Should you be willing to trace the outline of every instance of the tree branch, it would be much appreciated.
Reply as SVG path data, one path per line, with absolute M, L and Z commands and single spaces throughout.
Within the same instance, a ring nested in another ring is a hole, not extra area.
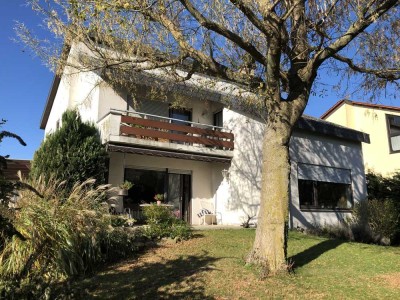
M 257 50 L 255 46 L 248 42 L 244 40 L 238 35 L 219 24 L 216 23 L 209 20 L 196 9 L 189 0 L 179 0 L 182 4 L 191 14 L 199 23 L 202 26 L 217 33 L 222 36 L 230 40 L 236 44 L 241 48 L 249 53 L 256 61 L 265 66 L 267 66 L 267 61 L 265 57 Z
M 380 70 L 367 68 L 354 64 L 352 60 L 336 53 L 331 56 L 337 60 L 347 64 L 351 69 L 357 72 L 362 73 L 374 75 L 379 78 L 385 79 L 390 81 L 399 80 L 400 78 L 400 69 L 392 69 Z
M 182 52 L 196 60 L 201 64 L 203 68 L 205 73 L 241 84 L 249 86 L 249 76 L 242 75 L 238 72 L 234 72 L 227 67 L 217 62 L 203 52 L 196 49 L 187 42 L 182 32 L 175 23 L 162 14 L 157 14 L 148 10 L 141 13 L 154 20 L 152 21 L 157 22 L 166 28 L 171 34 L 178 44 L 178 45 Z M 252 82 L 260 82 L 261 79 L 256 78 L 258 77 L 253 77 Z
M 395 6 L 399 4 L 399 0 L 387 0 L 381 2 L 374 12 L 364 18 L 358 20 L 352 24 L 351 24 L 346 33 L 337 39 L 332 43 L 317 53 L 311 61 L 313 68 L 320 66 L 325 60 L 331 57 L 345 47 L 369 26 L 384 14 L 390 9 Z
M 252 9 L 245 4 L 242 0 L 230 0 L 230 2 L 240 9 L 240 10 L 255 27 L 259 30 L 267 37 L 271 36 L 271 32 L 262 20 L 260 20 L 252 10 Z

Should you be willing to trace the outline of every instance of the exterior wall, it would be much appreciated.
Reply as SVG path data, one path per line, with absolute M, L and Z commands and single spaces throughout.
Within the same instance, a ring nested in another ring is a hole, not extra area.
M 315 224 L 335 224 L 349 216 L 351 212 L 325 211 L 300 211 L 297 176 L 297 163 L 306 163 L 330 167 L 344 168 L 351 170 L 353 201 L 359 201 L 366 198 L 366 187 L 361 147 L 361 143 L 347 141 L 340 139 L 305 132 L 295 131 L 290 142 L 291 174 L 291 181 L 290 227 L 309 227 Z M 218 208 L 222 215 L 222 224 L 241 224 L 248 216 L 257 216 L 259 207 L 261 187 L 262 159 L 262 145 L 264 125 L 260 122 L 233 110 L 224 109 L 224 126 L 232 130 L 235 136 L 235 145 L 234 154 L 229 172 L 228 188 L 223 185 L 219 188 Z
M 207 203 L 215 207 L 215 200 L 216 191 L 222 182 L 222 174 L 217 172 L 227 166 L 216 163 L 210 163 L 195 161 L 141 155 L 116 153 L 110 153 L 109 174 L 109 183 L 114 186 L 118 186 L 124 181 L 124 168 L 129 167 L 173 169 L 178 170 L 189 171 L 192 176 L 192 197 L 191 206 L 192 224 L 199 224 L 199 219 L 197 215 L 201 210 L 203 203 Z M 117 210 L 122 211 L 122 201 L 121 197 L 116 197 L 115 200 Z
M 116 92 L 116 91 L 106 84 L 104 83 L 100 85 L 99 98 L 99 104 L 98 119 L 102 118 L 104 116 L 111 111 L 109 110 L 111 109 L 123 110 L 127 110 L 127 108 L 126 95 L 121 93 Z
M 350 170 L 351 174 L 351 184 L 354 203 L 365 199 L 367 195 L 366 192 L 366 185 L 364 169 L 362 157 L 362 149 L 360 143 L 347 141 L 318 135 L 314 135 L 307 132 L 295 131 L 292 136 L 290 143 L 291 173 L 290 182 L 291 187 L 290 220 L 290 227 L 294 228 L 299 227 L 310 227 L 316 224 L 324 225 L 325 224 L 337 224 L 351 215 L 350 211 L 342 211 L 300 210 L 298 186 L 298 176 L 297 167 L 299 163 L 304 163 L 322 166 L 340 168 Z
M 345 103 L 339 107 L 339 108 L 326 118 L 326 120 L 340 125 L 349 127 L 356 130 L 362 131 L 370 135 L 370 144 L 362 144 L 365 165 L 365 169 L 380 173 L 384 175 L 388 175 L 393 172 L 400 169 L 400 153 L 390 153 L 387 123 L 386 118 L 386 114 L 400 116 L 400 112 L 394 112 L 389 110 L 376 108 L 364 107 Z M 343 114 L 344 110 L 347 114 Z
M 45 131 L 45 135 L 55 131 L 58 124 L 61 124 L 61 118 L 63 113 L 68 109 L 72 109 L 76 108 L 79 112 L 84 122 L 97 122 L 98 118 L 99 102 L 99 85 L 102 81 L 100 77 L 94 72 L 78 72 L 70 67 L 66 67 L 62 76 L 46 126 Z M 70 51 L 70 56 L 68 57 L 68 61 L 71 65 L 76 61 L 75 56 L 81 51 L 80 47 L 73 45 Z
M 218 205 L 223 217 L 223 224 L 234 224 L 238 225 L 247 220 L 247 216 L 253 217 L 256 222 L 259 206 L 261 185 L 262 145 L 264 126 L 262 123 L 255 120 L 238 112 L 224 108 L 223 114 L 224 118 L 224 126 L 231 130 L 235 137 L 235 145 L 233 158 L 229 170 L 229 188 L 223 187 L 228 195 L 223 203 Z
M 57 125 L 61 123 L 61 117 L 64 112 L 68 109 L 69 105 L 69 93 L 70 83 L 67 77 L 63 75 L 60 82 L 54 101 L 47 123 L 45 129 L 45 136 L 53 132 L 57 129 Z

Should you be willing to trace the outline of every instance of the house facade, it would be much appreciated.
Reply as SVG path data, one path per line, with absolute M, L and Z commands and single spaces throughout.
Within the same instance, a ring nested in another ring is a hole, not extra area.
M 400 107 L 382 105 L 344 100 L 340 100 L 326 112 L 320 118 L 330 122 L 368 133 L 370 137 L 370 144 L 364 143 L 362 146 L 366 171 L 367 169 L 381 174 L 385 176 L 390 174 L 396 171 L 400 171 Z
M 181 86 L 162 95 L 157 99 L 152 88 L 151 78 L 142 77 L 140 81 L 133 80 L 132 84 L 137 86 L 136 105 L 128 93 L 111 88 L 100 76 L 93 72 L 88 72 L 54 78 L 40 126 L 48 134 L 57 129 L 63 112 L 69 108 L 76 108 L 84 121 L 92 121 L 99 129 L 102 141 L 109 154 L 109 167 L 108 182 L 116 187 L 126 180 L 134 183 L 127 196 L 114 195 L 111 200 L 117 211 L 122 212 L 128 211 L 136 218 L 142 204 L 152 202 L 155 195 L 162 194 L 176 216 L 192 224 L 200 224 L 203 209 L 215 212 L 218 224 L 238 225 L 251 216 L 256 222 L 259 207 L 262 166 L 262 139 L 265 128 L 262 121 L 237 109 L 225 105 L 234 94 L 227 93 L 230 83 L 224 83 L 225 89 L 196 88 L 196 93 Z M 367 197 L 361 144 L 368 141 L 368 136 L 363 133 L 309 117 L 303 117 L 297 125 L 290 142 L 291 176 L 290 227 L 309 227 L 316 224 L 335 224 L 350 215 L 354 203 Z M 177 99 L 186 99 L 180 105 L 176 105 Z

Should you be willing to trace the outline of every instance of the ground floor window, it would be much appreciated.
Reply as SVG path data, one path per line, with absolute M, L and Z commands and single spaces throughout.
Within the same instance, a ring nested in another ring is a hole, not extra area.
M 154 170 L 144 169 L 126 168 L 125 171 L 124 180 L 128 180 L 134 184 L 132 188 L 128 192 L 128 196 L 124 197 L 124 208 L 128 208 L 132 211 L 136 211 L 140 210 L 140 204 L 155 203 L 154 195 L 162 194 L 164 197 L 164 204 L 170 205 L 176 217 L 189 222 L 190 218 L 191 186 L 191 177 L 190 172 L 179 173 L 179 171 L 166 169 Z
M 349 184 L 326 182 L 322 182 L 310 180 L 305 180 L 299 179 L 298 183 L 299 189 L 299 193 L 300 209 L 351 209 L 352 207 L 351 187 Z
M 165 194 L 167 191 L 166 185 L 167 177 L 167 173 L 164 171 L 144 170 L 140 169 L 132 169 L 128 168 L 130 169 L 125 169 L 125 179 L 133 183 L 134 185 L 129 191 L 129 198 L 131 198 L 131 203 L 139 204 L 155 202 L 154 197 L 157 194 Z
M 298 163 L 298 185 L 300 208 L 303 209 L 351 209 L 353 205 L 351 182 L 352 182 L 350 169 L 338 168 L 334 167 L 317 165 L 302 163 Z

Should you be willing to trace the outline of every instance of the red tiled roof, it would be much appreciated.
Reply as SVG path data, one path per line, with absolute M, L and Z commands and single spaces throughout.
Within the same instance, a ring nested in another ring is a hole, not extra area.
M 23 177 L 27 177 L 29 174 L 30 168 L 30 164 L 31 164 L 30 160 L 7 159 L 7 168 L 2 170 L 2 171 L 4 175 L 7 180 L 13 180 L 11 181 L 19 180 L 17 173 L 20 170 Z
M 378 104 L 369 103 L 352 101 L 351 100 L 343 99 L 344 100 L 340 100 L 336 103 L 330 108 L 319 118 L 324 119 L 327 117 L 343 104 L 346 103 L 350 105 L 365 107 L 369 108 L 380 109 L 390 110 L 398 112 L 400 112 L 400 107 L 390 106 Z

